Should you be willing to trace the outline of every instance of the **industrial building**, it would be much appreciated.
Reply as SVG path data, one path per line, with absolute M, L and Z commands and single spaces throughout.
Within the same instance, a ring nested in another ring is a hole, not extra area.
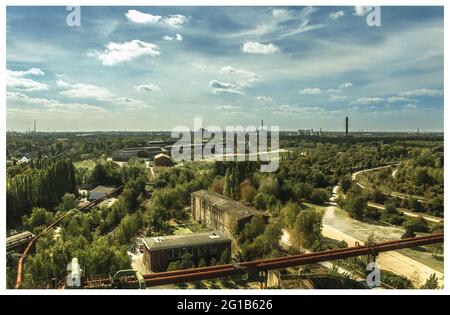
M 112 160 L 117 161 L 125 162 L 132 158 L 153 159 L 156 155 L 167 152 L 167 150 L 161 147 L 157 146 L 149 146 L 145 147 L 135 147 L 125 148 L 118 150 L 112 152 Z
M 171 157 L 165 154 L 161 154 L 163 153 L 156 155 L 154 158 L 154 165 L 157 166 L 162 166 L 169 167 L 174 165 L 174 163 Z
M 202 190 L 191 193 L 191 214 L 194 219 L 213 229 L 219 230 L 231 237 L 237 231 L 242 230 L 245 225 L 250 222 L 254 215 L 261 215 L 267 223 L 269 216 L 266 212 L 257 210 L 246 206 L 239 202 L 226 197 L 216 193 Z
M 231 239 L 225 234 L 218 231 L 207 231 L 198 233 L 152 237 L 142 238 L 143 248 L 143 261 L 147 268 L 154 272 L 166 271 L 171 261 L 180 260 L 184 254 L 189 253 L 191 254 L 195 263 L 196 263 L 202 258 L 209 262 L 211 258 L 219 259 L 223 252 L 227 249 L 231 254 Z
M 89 191 L 89 194 L 88 201 L 92 201 L 103 197 L 109 194 L 114 190 L 116 189 L 116 187 L 98 186 L 93 189 Z

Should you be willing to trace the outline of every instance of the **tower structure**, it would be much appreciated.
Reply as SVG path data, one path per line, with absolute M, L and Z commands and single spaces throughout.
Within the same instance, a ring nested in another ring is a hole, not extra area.
M 348 118 L 346 115 L 345 120 L 345 136 L 348 136 Z

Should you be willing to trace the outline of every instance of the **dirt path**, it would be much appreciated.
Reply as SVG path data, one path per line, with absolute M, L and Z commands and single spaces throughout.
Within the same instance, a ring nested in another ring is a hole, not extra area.
M 416 287 L 420 286 L 434 273 L 438 277 L 440 286 L 443 286 L 443 274 L 415 260 L 397 252 L 396 251 L 381 253 L 377 258 L 377 262 L 380 266 L 380 268 L 406 277 L 411 280 Z M 361 246 L 364 242 L 342 232 L 328 225 L 324 225 L 322 232 L 323 236 L 333 239 L 346 241 L 349 246 L 354 246 L 357 241 Z
M 406 209 L 402 208 L 398 208 L 398 211 L 402 212 L 405 216 L 416 218 L 423 217 L 425 220 L 436 223 L 443 223 L 445 219 L 421 213 L 415 213 Z M 386 207 L 379 204 L 371 202 L 368 202 L 368 205 L 375 208 L 382 210 Z

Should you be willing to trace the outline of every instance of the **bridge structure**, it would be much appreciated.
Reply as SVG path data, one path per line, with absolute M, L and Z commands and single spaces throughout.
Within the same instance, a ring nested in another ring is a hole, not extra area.
M 390 241 L 366 245 L 356 246 L 325 251 L 294 255 L 236 263 L 205 267 L 179 270 L 142 275 L 145 282 L 146 287 L 150 287 L 194 281 L 247 274 L 250 277 L 267 279 L 267 271 L 275 269 L 280 269 L 308 264 L 367 255 L 373 262 L 379 253 L 414 247 L 444 242 L 444 234 L 440 233 L 424 236 Z M 87 289 L 106 288 L 114 288 L 113 281 L 108 277 L 91 280 L 87 280 L 83 282 L 82 287 Z M 133 283 L 137 289 L 140 285 L 137 278 L 129 277 L 122 281 L 129 287 L 133 287 Z

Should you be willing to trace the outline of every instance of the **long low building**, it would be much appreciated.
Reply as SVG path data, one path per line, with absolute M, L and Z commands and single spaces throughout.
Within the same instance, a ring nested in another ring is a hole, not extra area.
M 202 190 L 191 193 L 191 214 L 194 220 L 198 221 L 213 229 L 219 230 L 232 237 L 236 231 L 242 230 L 245 225 L 250 222 L 254 215 L 261 215 L 267 223 L 269 216 L 266 212 L 257 210 L 246 206 L 239 202 L 214 192 L 209 192 L 205 190 Z
M 170 262 L 180 260 L 185 253 L 191 253 L 194 261 L 197 262 L 201 257 L 208 261 L 213 257 L 219 259 L 223 252 L 228 249 L 231 254 L 231 239 L 225 234 L 218 231 L 212 232 L 204 232 L 179 235 L 173 235 L 143 238 L 144 251 L 143 256 L 145 265 L 153 272 L 157 272 L 166 271 Z
M 167 153 L 166 149 L 156 146 L 150 147 L 133 147 L 120 149 L 112 152 L 112 157 L 113 161 L 120 161 L 125 162 L 132 158 L 153 159 L 157 155 L 163 153 Z

